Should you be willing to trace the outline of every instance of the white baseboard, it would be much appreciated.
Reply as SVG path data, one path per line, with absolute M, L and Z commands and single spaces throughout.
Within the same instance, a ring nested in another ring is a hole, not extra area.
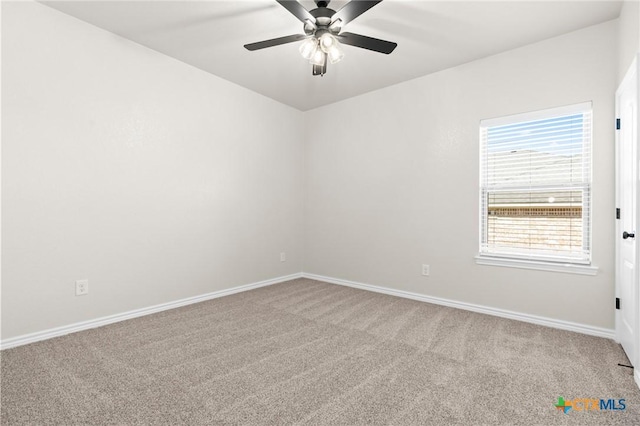
M 615 330 L 603 328 L 577 323 L 543 317 L 474 304 L 462 302 L 405 291 L 324 276 L 307 273 L 301 275 L 306 278 L 360 289 L 414 300 L 461 309 L 530 323 L 558 329 L 566 330 L 599 337 L 608 338 L 614 340 L 615 336 Z M 636 381 L 640 383 L 640 376 L 636 375 Z
M 634 378 L 635 382 L 640 389 L 640 370 L 634 369 Z
M 229 295 L 279 283 L 303 277 L 302 272 L 253 283 L 239 286 L 227 289 L 156 305 L 86 321 L 19 336 L 0 341 L 0 350 L 7 349 L 64 335 L 110 324 L 188 305 Z
M 307 273 L 298 273 L 289 275 L 231 288 L 175 301 L 81 322 L 2 340 L 0 342 L 0 350 L 7 349 L 64 335 L 110 324 L 192 304 L 299 278 L 306 278 L 404 298 L 471 311 L 506 318 L 579 333 L 612 339 L 616 339 L 614 330 L 526 314 L 495 308 L 424 295 L 416 293 L 313 274 Z M 633 376 L 640 387 L 640 370 Z

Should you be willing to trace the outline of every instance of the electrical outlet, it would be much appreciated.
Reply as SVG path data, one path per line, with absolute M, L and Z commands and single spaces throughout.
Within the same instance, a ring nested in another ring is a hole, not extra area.
M 89 284 L 88 280 L 84 279 L 86 280 L 77 280 L 76 283 L 76 296 L 79 296 L 88 294 L 89 290 Z
M 285 262 L 286 260 L 286 254 L 285 252 L 281 252 L 280 255 L 280 260 L 281 262 Z
M 423 264 L 422 267 L 422 275 L 425 276 L 429 276 L 430 272 L 430 266 L 426 264 Z

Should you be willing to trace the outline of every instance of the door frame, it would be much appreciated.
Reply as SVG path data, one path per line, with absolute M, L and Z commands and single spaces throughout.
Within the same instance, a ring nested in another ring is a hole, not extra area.
M 635 266 L 634 285 L 636 289 L 635 300 L 620 303 L 633 303 L 635 307 L 635 316 L 632 345 L 635 359 L 629 361 L 635 366 L 634 377 L 636 384 L 640 387 L 640 343 L 640 275 L 637 270 L 640 265 L 640 247 L 637 246 L 635 252 Z M 618 97 L 623 87 L 632 78 L 636 80 L 636 133 L 636 139 L 640 136 L 638 125 L 640 121 L 640 98 L 639 94 L 640 90 L 640 53 L 638 53 L 632 63 L 616 91 L 615 98 L 615 117 L 620 118 L 620 108 Z M 615 297 L 620 297 L 620 281 L 621 277 L 620 264 L 621 235 L 623 231 L 620 221 L 615 220 Z M 615 135 L 615 195 L 616 207 L 620 207 L 620 140 L 620 133 L 616 130 Z M 636 224 L 640 227 L 640 177 L 640 166 L 639 159 L 640 145 L 639 141 L 635 141 L 637 147 L 634 161 L 636 169 Z M 615 329 L 616 341 L 620 343 L 620 312 L 615 310 Z M 640 241 L 639 237 L 636 241 Z

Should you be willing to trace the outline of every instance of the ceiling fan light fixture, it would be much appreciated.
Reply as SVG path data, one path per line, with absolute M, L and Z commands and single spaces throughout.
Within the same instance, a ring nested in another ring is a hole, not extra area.
M 335 41 L 337 42 L 331 47 L 327 53 L 329 60 L 332 64 L 334 64 L 340 61 L 344 58 L 345 55 L 343 50 L 339 42 Z
M 325 53 L 329 53 L 329 52 L 332 48 L 334 46 L 338 43 L 335 37 L 329 33 L 327 32 L 320 36 L 319 41 L 320 47 Z
M 314 36 L 305 40 L 300 46 L 299 50 L 301 54 L 304 59 L 311 60 L 319 49 L 318 46 L 318 41 Z
M 328 28 L 329 30 L 330 31 L 335 34 L 339 33 L 342 27 L 342 20 L 338 18 L 330 24 Z
M 323 66 L 326 64 L 327 58 L 327 54 L 320 49 L 317 49 L 314 54 L 310 60 L 310 63 L 314 65 Z
M 307 35 L 309 35 L 313 34 L 316 29 L 317 31 L 317 27 L 315 23 L 308 19 L 304 21 L 304 30 Z

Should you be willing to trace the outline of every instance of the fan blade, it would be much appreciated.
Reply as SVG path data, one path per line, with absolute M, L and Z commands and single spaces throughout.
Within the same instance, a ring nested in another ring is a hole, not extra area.
M 342 22 L 341 25 L 342 27 L 382 1 L 383 0 L 372 1 L 356 0 L 352 0 L 343 7 L 338 11 L 331 17 L 332 22 L 336 22 L 339 18 Z
M 253 51 L 266 48 L 280 45 L 302 40 L 307 38 L 308 36 L 301 34 L 294 34 L 296 35 L 291 35 L 268 40 L 247 44 L 243 46 L 248 50 Z
M 341 43 L 374 51 L 386 54 L 390 54 L 397 46 L 397 43 L 387 41 L 347 32 L 345 32 L 336 36 Z
M 296 0 L 275 0 L 285 8 L 303 23 L 308 20 L 315 24 L 317 20 Z

